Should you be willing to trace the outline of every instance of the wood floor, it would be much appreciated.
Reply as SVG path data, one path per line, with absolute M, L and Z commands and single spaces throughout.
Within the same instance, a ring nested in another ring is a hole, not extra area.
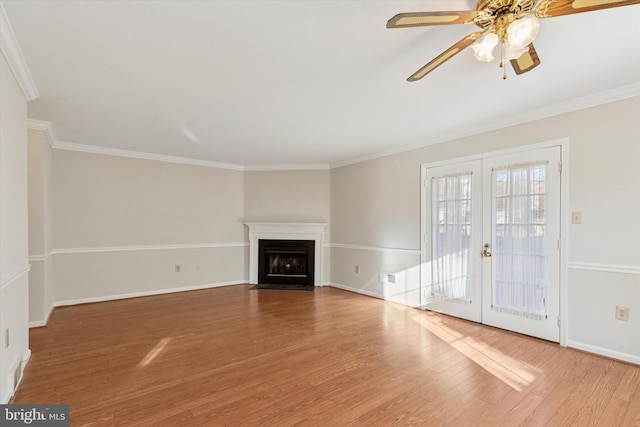
M 392 425 L 461 426 L 640 426 L 640 368 L 508 332 L 331 288 L 317 288 L 314 292 L 296 291 L 250 290 L 245 285 L 61 308 L 55 309 L 47 327 L 30 330 L 32 357 L 13 403 L 69 403 L 72 426 L 220 426 L 227 425 L 382 426 Z

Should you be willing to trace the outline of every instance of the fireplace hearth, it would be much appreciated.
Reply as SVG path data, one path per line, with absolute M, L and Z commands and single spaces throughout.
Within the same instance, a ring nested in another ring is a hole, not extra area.
M 259 239 L 258 248 L 258 289 L 314 290 L 314 276 L 315 242 L 311 240 L 291 240 Z

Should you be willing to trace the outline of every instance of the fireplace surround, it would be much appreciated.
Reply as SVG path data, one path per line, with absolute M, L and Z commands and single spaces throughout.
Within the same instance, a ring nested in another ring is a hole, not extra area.
M 311 241 L 313 257 L 313 265 L 311 285 L 316 286 L 321 286 L 322 282 L 323 254 L 323 248 L 326 223 L 283 223 L 261 222 L 246 222 L 245 224 L 249 229 L 249 284 L 259 284 L 258 272 L 259 268 L 259 244 L 261 240 L 302 241 Z

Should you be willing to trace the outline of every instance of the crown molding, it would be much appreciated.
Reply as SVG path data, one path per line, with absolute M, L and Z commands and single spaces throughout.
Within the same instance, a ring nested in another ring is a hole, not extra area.
M 585 96 L 580 98 L 551 105 L 523 113 L 501 118 L 490 123 L 462 128 L 450 132 L 446 132 L 431 138 L 429 142 L 409 145 L 354 158 L 349 160 L 330 163 L 330 169 L 337 168 L 414 150 L 437 144 L 501 129 L 542 119 L 630 98 L 640 96 L 640 82 L 629 85 Z
M 55 148 L 58 143 L 57 137 L 53 125 L 49 122 L 32 119 L 27 119 L 27 128 L 44 132 L 47 141 L 51 148 Z
M 173 163 L 193 165 L 223 169 L 240 170 L 244 170 L 244 166 L 240 165 L 187 158 L 134 151 L 86 145 L 66 142 L 58 140 L 52 123 L 35 119 L 27 119 L 27 128 L 44 132 L 47 140 L 51 147 L 55 149 L 107 155 L 148 160 L 152 160 Z
M 39 97 L 40 95 L 34 82 L 20 47 L 18 43 L 2 3 L 0 1 L 0 49 L 3 53 L 13 74 L 15 77 L 27 101 L 32 101 Z
M 209 161 L 166 155 L 156 154 L 127 150 L 102 147 L 58 141 L 53 148 L 64 150 L 107 155 L 130 158 L 159 161 L 163 162 L 201 166 L 221 169 L 240 170 L 244 170 L 244 166 L 242 165 Z
M 34 119 L 27 119 L 27 128 L 44 132 L 47 140 L 50 146 L 55 149 L 74 151 L 123 157 L 159 161 L 208 167 L 223 169 L 246 171 L 279 171 L 312 170 L 330 170 L 330 164 L 306 164 L 284 165 L 246 165 L 216 162 L 180 157 L 148 153 L 135 151 L 93 146 L 83 144 L 71 143 L 58 140 L 56 135 L 54 126 L 51 122 Z
M 245 171 L 290 171 L 313 170 L 327 170 L 332 169 L 328 163 L 319 163 L 317 164 L 298 164 L 286 165 L 288 164 L 280 165 L 245 165 L 244 168 Z

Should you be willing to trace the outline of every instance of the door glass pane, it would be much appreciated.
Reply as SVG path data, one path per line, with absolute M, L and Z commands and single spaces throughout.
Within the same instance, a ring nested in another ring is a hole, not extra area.
M 434 177 L 431 182 L 432 200 L 432 240 L 432 298 L 455 300 L 462 302 L 471 302 L 471 276 L 472 272 L 470 251 L 471 247 L 471 215 L 472 203 L 471 172 L 454 176 Z
M 547 173 L 547 164 L 535 164 L 510 166 L 493 170 L 493 207 L 494 229 L 492 304 L 493 310 L 515 314 L 534 319 L 542 319 L 547 317 L 548 252 L 547 245 L 545 203 L 545 181 Z

